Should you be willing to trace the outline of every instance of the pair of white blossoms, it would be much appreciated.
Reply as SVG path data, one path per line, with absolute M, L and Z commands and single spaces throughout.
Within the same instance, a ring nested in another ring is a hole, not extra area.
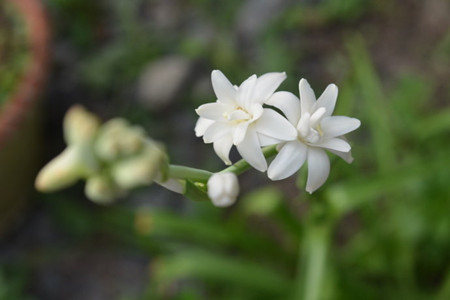
M 327 179 L 330 169 L 330 162 L 325 149 L 339 156 L 349 163 L 353 160 L 350 151 L 351 147 L 342 135 L 357 129 L 360 125 L 359 119 L 342 116 L 332 116 L 335 106 L 338 93 L 338 87 L 331 83 L 317 100 L 313 90 L 305 79 L 301 79 L 299 83 L 300 99 L 292 93 L 284 91 L 274 92 L 286 78 L 286 74 L 275 72 L 265 74 L 259 77 L 252 75 L 239 86 L 233 86 L 221 71 L 214 70 L 211 76 L 213 88 L 217 98 L 216 102 L 202 105 L 196 109 L 199 118 L 195 128 L 196 136 L 203 137 L 204 143 L 212 143 L 216 154 L 228 165 L 232 164 L 229 158 L 230 149 L 234 144 L 240 154 L 251 166 L 262 172 L 267 171 L 268 177 L 273 180 L 280 180 L 289 177 L 299 170 L 306 161 L 308 165 L 308 174 L 306 190 L 311 193 L 318 189 Z M 278 153 L 269 167 L 260 147 L 277 144 Z

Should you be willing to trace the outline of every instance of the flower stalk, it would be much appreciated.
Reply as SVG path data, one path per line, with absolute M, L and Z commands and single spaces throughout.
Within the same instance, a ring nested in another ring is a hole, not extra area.
M 305 234 L 300 240 L 297 275 L 297 287 L 294 299 L 311 300 L 319 300 L 323 298 L 322 294 L 326 272 L 326 264 L 331 238 L 332 229 L 334 224 L 332 215 L 327 212 L 327 203 L 320 202 L 320 199 L 315 199 L 311 204 L 310 213 L 305 222 Z
M 205 170 L 179 165 L 174 165 L 170 164 L 168 168 L 168 177 L 175 179 L 188 179 L 197 182 L 206 182 L 210 178 L 213 173 Z M 253 167 L 244 159 L 241 159 L 234 164 L 222 170 L 217 173 L 226 173 L 231 172 L 237 175 L 239 175 Z M 266 159 L 273 157 L 277 153 L 276 146 L 274 145 L 263 148 L 263 154 Z

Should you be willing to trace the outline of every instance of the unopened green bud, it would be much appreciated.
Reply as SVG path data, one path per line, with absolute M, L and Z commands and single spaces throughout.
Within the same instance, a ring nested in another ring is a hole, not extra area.
M 89 143 L 95 138 L 98 129 L 100 125 L 100 121 L 98 117 L 93 114 L 89 112 L 80 105 L 77 105 L 70 108 L 66 114 L 64 120 L 63 127 L 65 139 L 68 145 L 75 144 L 85 143 Z
M 68 186 L 74 183 L 79 179 L 88 176 L 97 170 L 98 166 L 97 162 L 93 156 L 91 149 L 81 145 L 74 145 L 68 147 L 59 155 L 47 164 L 39 173 L 36 179 L 35 184 L 37 189 L 44 192 L 48 192 L 60 189 Z
M 115 163 L 112 169 L 112 176 L 119 187 L 125 189 L 130 189 L 138 186 L 151 184 L 156 177 L 160 175 L 160 170 L 163 169 L 165 164 L 167 164 L 167 156 L 160 145 L 153 141 L 147 141 L 144 147 L 139 154 Z
M 96 154 L 102 159 L 108 161 L 112 161 L 135 154 L 141 150 L 144 144 L 146 139 L 144 130 L 140 127 L 136 126 L 130 126 L 128 122 L 124 119 L 116 118 L 105 123 L 101 128 L 95 146 Z
M 118 197 L 122 194 L 121 190 L 115 184 L 112 179 L 107 176 L 103 175 L 95 175 L 88 178 L 86 182 L 85 189 L 85 193 L 88 198 L 94 202 L 101 204 L 110 204 Z

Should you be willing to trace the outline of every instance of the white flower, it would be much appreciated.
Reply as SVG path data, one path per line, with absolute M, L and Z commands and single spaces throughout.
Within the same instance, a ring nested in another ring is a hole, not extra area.
M 216 173 L 212 175 L 209 179 L 207 183 L 207 192 L 209 197 L 214 205 L 218 207 L 225 207 L 234 204 L 236 200 L 239 193 L 239 185 L 237 177 L 234 173 L 230 172 L 225 173 Z
M 328 157 L 324 149 L 336 154 L 349 163 L 353 160 L 350 153 L 351 147 L 342 136 L 360 127 L 360 120 L 344 116 L 332 116 L 338 93 L 337 85 L 330 84 L 317 101 L 313 90 L 305 79 L 301 79 L 299 84 L 300 100 L 293 94 L 286 92 L 277 92 L 266 103 L 280 109 L 291 123 L 297 128 L 297 139 L 279 145 L 279 153 L 272 162 L 268 170 L 268 176 L 273 180 L 280 180 L 288 177 L 295 173 L 307 160 L 308 166 L 308 176 L 306 190 L 311 193 L 318 189 L 326 180 L 329 174 L 330 164 Z
M 214 149 L 218 156 L 227 164 L 231 164 L 229 154 L 232 144 L 236 146 L 239 153 L 248 163 L 258 170 L 263 171 L 267 170 L 267 163 L 261 149 L 262 146 L 279 142 L 292 140 L 296 138 L 296 130 L 282 115 L 271 109 L 263 108 L 263 106 L 286 77 L 285 73 L 268 73 L 259 77 L 255 75 L 251 76 L 238 87 L 232 85 L 221 71 L 215 70 L 211 76 L 213 88 L 217 97 L 217 102 L 202 105 L 195 110 L 200 117 L 196 125 L 195 132 L 198 137 L 203 136 L 204 143 L 213 143 Z

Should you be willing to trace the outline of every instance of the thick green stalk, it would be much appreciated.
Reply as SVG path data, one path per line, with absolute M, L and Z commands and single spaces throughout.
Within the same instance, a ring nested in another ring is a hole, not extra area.
M 219 172 L 221 173 L 232 172 L 236 174 L 236 175 L 240 175 L 252 167 L 248 164 L 248 162 L 243 159 L 242 159 L 237 162 L 231 166 Z M 273 156 L 277 153 L 276 146 L 277 145 L 272 145 L 274 146 L 270 146 L 263 148 L 263 154 L 265 157 L 267 159 Z
M 213 173 L 200 169 L 177 165 L 169 165 L 168 172 L 168 177 L 175 179 L 189 179 L 193 181 L 206 182 Z M 246 160 L 242 159 L 237 162 L 231 166 L 224 169 L 219 173 L 232 172 L 237 175 L 241 174 L 251 168 L 251 167 Z M 277 154 L 276 145 L 263 148 L 263 153 L 266 159 L 271 157 Z
M 324 280 L 326 274 L 327 258 L 330 244 L 331 234 L 336 216 L 332 215 L 328 202 L 320 197 L 312 199 L 308 215 L 305 220 L 303 237 L 300 241 L 297 274 L 297 286 L 294 299 L 309 300 L 318 300 L 323 299 L 324 295 L 323 291 L 326 291 Z
M 325 224 L 318 224 L 309 228 L 308 228 L 301 246 L 300 245 L 299 262 L 298 268 L 299 272 L 297 279 L 297 290 L 295 299 L 310 300 L 317 300 L 321 299 L 321 292 L 323 289 L 323 281 L 325 272 L 326 258 L 328 253 L 330 228 Z
M 194 181 L 202 181 L 206 182 L 212 174 L 211 172 L 200 169 L 193 168 L 184 166 L 174 165 L 169 165 L 168 173 L 168 177 L 170 178 L 177 179 L 190 179 Z

